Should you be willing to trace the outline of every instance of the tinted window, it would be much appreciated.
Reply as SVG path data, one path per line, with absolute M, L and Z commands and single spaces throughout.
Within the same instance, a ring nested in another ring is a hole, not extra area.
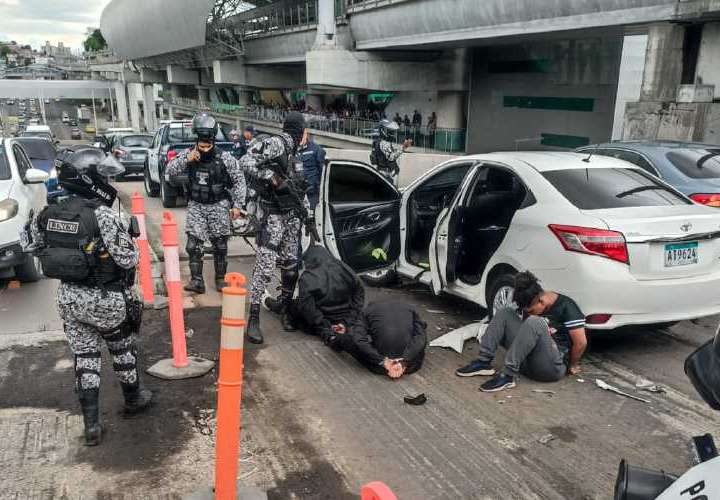
M 329 203 L 356 202 L 391 201 L 398 198 L 396 191 L 380 178 L 379 175 L 360 167 L 337 164 L 331 168 Z
M 151 144 L 152 140 L 152 136 L 138 135 L 132 136 L 123 136 L 120 140 L 121 145 L 125 147 L 134 147 L 149 148 Z
M 26 173 L 28 169 L 32 168 L 32 166 L 28 161 L 21 147 L 16 144 L 13 148 L 13 152 L 19 172 L 21 178 L 24 179 Z
M 688 177 L 695 179 L 703 179 L 720 178 L 720 149 L 713 149 L 709 150 L 701 149 L 681 149 L 668 152 L 666 156 L 669 161 L 681 172 Z
M 56 152 L 54 146 L 49 141 L 39 140 L 29 140 L 23 141 L 22 139 L 18 139 L 19 144 L 20 143 L 27 154 L 30 160 L 55 160 Z
M 564 196 L 578 208 L 587 210 L 626 207 L 682 205 L 692 203 L 643 171 L 633 169 L 611 168 L 594 168 L 592 169 L 583 169 L 563 170 L 544 172 L 543 176 Z
M 51 140 L 52 140 L 51 134 L 47 132 L 29 132 L 25 131 L 27 132 L 23 132 L 22 136 L 25 137 L 38 137 L 45 138 Z
M 196 142 L 197 136 L 193 132 L 189 123 L 187 126 L 183 125 L 182 127 L 169 127 L 167 135 L 167 143 L 172 144 L 183 142 Z M 225 141 L 224 133 L 219 128 L 216 137 L 216 141 Z
M 433 176 L 422 184 L 421 189 L 430 189 L 440 187 L 459 186 L 462 182 L 471 166 L 472 165 L 468 163 L 450 167 L 443 171 Z
M 6 149 L 4 144 L 0 140 L 0 180 L 7 180 L 11 178 L 11 173 L 9 164 L 8 160 L 6 156 Z

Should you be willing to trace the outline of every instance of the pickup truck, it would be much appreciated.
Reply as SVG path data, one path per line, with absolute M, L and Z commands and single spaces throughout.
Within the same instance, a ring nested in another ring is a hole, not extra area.
M 144 171 L 144 185 L 146 194 L 150 197 L 160 197 L 164 208 L 172 208 L 177 206 L 177 196 L 184 196 L 187 182 L 182 179 L 178 179 L 171 183 L 164 170 L 168 162 L 177 156 L 179 152 L 194 147 L 197 138 L 192 131 L 192 121 L 171 121 L 158 129 L 148 150 Z M 227 140 L 224 132 L 220 129 L 216 138 L 216 147 L 225 150 L 230 150 L 234 144 Z

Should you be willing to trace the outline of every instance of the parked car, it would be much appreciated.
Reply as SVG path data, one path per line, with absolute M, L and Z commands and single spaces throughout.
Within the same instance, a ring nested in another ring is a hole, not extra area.
M 21 145 L 14 139 L 0 139 L 0 275 L 7 277 L 14 275 L 17 279 L 27 282 L 38 281 L 41 277 L 41 271 L 38 259 L 32 255 L 23 253 L 19 238 L 20 232 L 30 217 L 42 210 L 46 203 L 46 189 L 44 183 L 48 178 L 48 174 L 33 167 Z
M 187 183 L 182 180 L 176 181 L 171 185 L 164 171 L 166 163 L 177 156 L 178 152 L 191 147 L 195 144 L 197 136 L 192 132 L 192 121 L 172 121 L 157 130 L 148 151 L 144 174 L 144 183 L 146 194 L 150 197 L 156 197 L 160 196 L 163 206 L 167 208 L 175 207 L 177 203 L 177 196 L 183 194 Z M 216 139 L 216 146 L 221 149 L 230 150 L 233 146 L 232 142 L 228 141 L 223 130 L 219 129 Z
M 153 139 L 152 135 L 141 134 L 125 135 L 123 134 L 113 135 L 109 143 L 109 147 L 111 152 L 120 162 L 126 168 L 126 174 L 143 174 L 148 151 Z
M 61 118 L 62 123 L 67 124 L 70 122 L 70 118 L 68 113 L 67 112 L 63 112 L 62 115 L 62 120 Z
M 16 140 L 23 148 L 33 166 L 33 167 L 48 173 L 49 177 L 45 184 L 47 189 L 47 199 L 49 203 L 56 198 L 64 195 L 65 191 L 58 186 L 57 175 L 55 168 L 55 160 L 57 156 L 57 150 L 54 143 L 44 138 L 38 137 L 21 137 Z
M 519 152 L 467 156 L 439 164 L 400 192 L 371 166 L 357 162 L 333 160 L 323 172 L 320 204 L 315 211 L 318 232 L 329 251 L 360 273 L 370 273 L 370 280 L 381 281 L 393 271 L 431 286 L 435 293 L 445 292 L 476 302 L 493 314 L 498 308 L 511 304 L 515 272 L 529 269 L 541 279 L 545 287 L 572 296 L 587 315 L 588 328 L 606 330 L 628 325 L 668 323 L 720 313 L 720 218 L 719 211 L 693 203 L 689 198 L 642 169 L 613 158 L 572 153 L 542 152 Z
M 698 203 L 714 207 L 720 207 L 720 145 L 669 141 L 622 141 L 584 147 L 576 150 L 585 154 L 609 156 L 630 162 L 662 179 Z
M 74 126 L 71 130 L 71 140 L 81 140 L 82 138 L 82 133 L 80 129 Z

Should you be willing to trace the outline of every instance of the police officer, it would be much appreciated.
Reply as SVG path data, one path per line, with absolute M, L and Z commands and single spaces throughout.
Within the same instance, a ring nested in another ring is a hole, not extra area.
M 216 290 L 221 290 L 224 285 L 224 279 L 227 269 L 228 238 L 232 233 L 232 220 L 239 218 L 245 201 L 246 189 L 245 178 L 237 162 L 230 153 L 224 152 L 215 147 L 215 139 L 219 128 L 216 120 L 207 113 L 200 113 L 193 118 L 192 129 L 197 138 L 196 146 L 180 154 L 166 166 L 168 176 L 172 179 L 182 175 L 188 175 L 188 209 L 186 222 L 187 244 L 186 249 L 189 259 L 191 278 L 185 289 L 197 293 L 205 293 L 205 286 L 202 272 L 203 268 L 204 242 L 209 240 L 213 246 Z
M 266 137 L 256 142 L 242 161 L 248 181 L 257 191 L 261 216 L 257 236 L 256 263 L 252 275 L 249 319 L 247 329 L 248 340 L 258 344 L 264 341 L 259 322 L 260 305 L 267 285 L 271 278 L 277 263 L 281 270 L 281 302 L 283 312 L 289 306 L 298 277 L 298 251 L 301 228 L 304 222 L 308 232 L 314 231 L 314 219 L 308 214 L 305 197 L 307 188 L 303 173 L 303 164 L 296 156 L 298 146 L 306 133 L 306 126 L 303 114 L 296 112 L 287 114 L 281 135 Z M 292 328 L 288 314 L 283 314 L 283 325 L 287 330 Z
M 322 173 L 324 167 L 326 154 L 324 149 L 318 144 L 306 133 L 304 141 L 298 149 L 298 155 L 303 163 L 304 169 L 304 173 L 308 186 L 307 196 L 310 210 L 314 212 L 319 200 L 319 192 Z
M 408 138 L 402 144 L 401 149 L 397 149 L 394 143 L 400 126 L 396 122 L 386 119 L 380 121 L 378 132 L 378 136 L 373 141 L 370 157 L 371 164 L 376 166 L 377 169 L 395 185 L 397 185 L 399 170 L 398 160 L 402 155 L 412 144 L 412 140 Z
M 65 151 L 55 164 L 59 167 L 58 179 L 60 186 L 70 193 L 68 197 L 43 209 L 29 225 L 29 247 L 40 259 L 46 276 L 61 280 L 57 295 L 57 304 L 69 345 L 75 359 L 76 385 L 84 419 L 85 445 L 94 446 L 101 442 L 102 430 L 99 420 L 99 397 L 101 361 L 100 340 L 104 340 L 112 357 L 114 370 L 124 394 L 126 412 L 135 413 L 148 407 L 153 394 L 141 386 L 133 335 L 140 330 L 142 303 L 132 287 L 139 254 L 131 236 L 129 222 L 111 208 L 118 192 L 108 184 L 106 177 L 123 174 L 124 169 L 114 158 L 97 149 L 87 147 L 83 149 Z

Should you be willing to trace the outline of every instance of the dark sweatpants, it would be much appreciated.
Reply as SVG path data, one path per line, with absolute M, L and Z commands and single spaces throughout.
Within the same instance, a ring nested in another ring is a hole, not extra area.
M 479 359 L 491 363 L 499 346 L 503 346 L 507 350 L 503 372 L 509 375 L 516 375 L 520 373 L 534 380 L 542 382 L 553 382 L 562 379 L 566 373 L 566 366 L 562 354 L 550 334 L 547 321 L 543 317 L 531 316 L 523 321 L 514 309 L 506 308 L 498 311 L 493 318 L 481 340 Z

